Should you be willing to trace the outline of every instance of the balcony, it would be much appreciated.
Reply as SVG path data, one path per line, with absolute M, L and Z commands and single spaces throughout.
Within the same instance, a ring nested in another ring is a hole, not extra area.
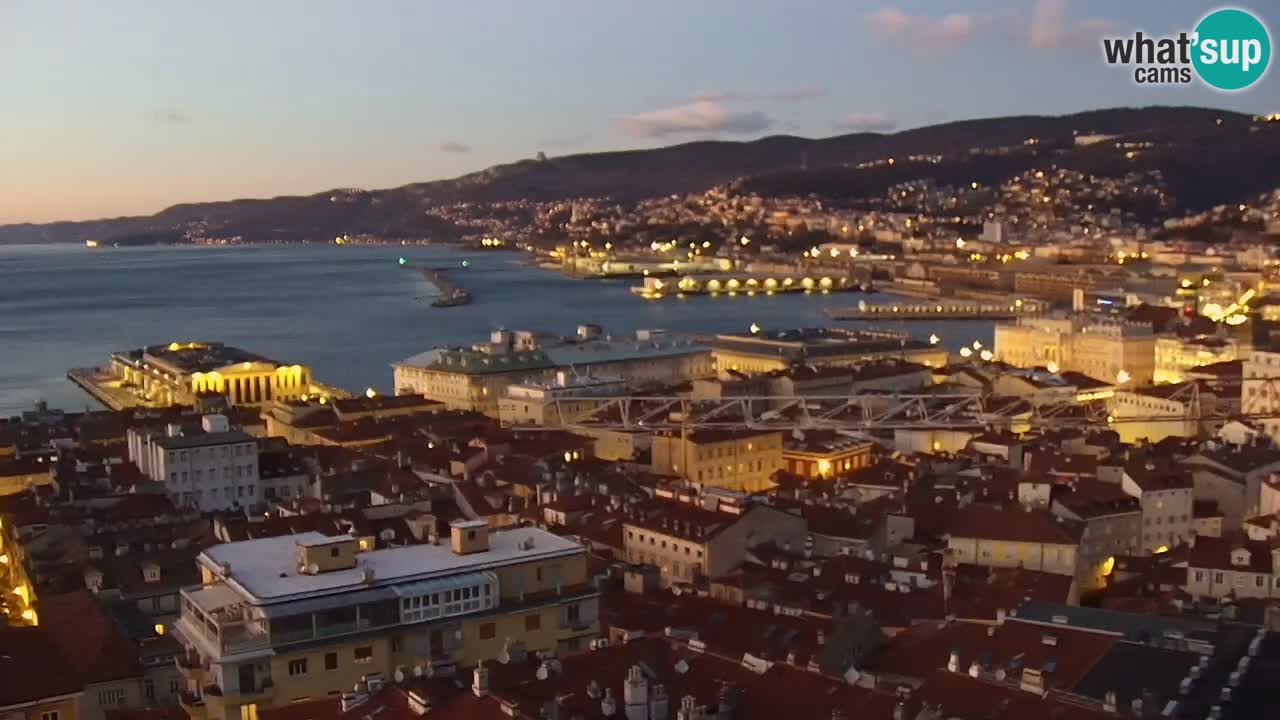
M 263 618 L 255 617 L 234 592 L 222 585 L 214 585 L 197 590 L 182 592 L 181 615 L 175 627 L 182 636 L 207 650 L 205 654 L 219 657 L 269 649 L 270 643 L 267 621 Z
M 269 699 L 274 693 L 273 681 L 269 678 L 249 687 L 242 687 L 237 690 L 224 689 L 220 685 L 214 684 L 209 685 L 204 688 L 204 693 L 206 697 L 216 698 L 218 702 L 226 704 L 239 704 L 261 702 Z
M 209 669 L 209 662 L 192 649 L 188 649 L 174 657 L 175 665 L 179 673 L 187 680 L 201 682 Z
M 208 716 L 204 698 L 190 691 L 184 689 L 178 693 L 178 702 L 183 711 L 193 720 L 205 720 Z

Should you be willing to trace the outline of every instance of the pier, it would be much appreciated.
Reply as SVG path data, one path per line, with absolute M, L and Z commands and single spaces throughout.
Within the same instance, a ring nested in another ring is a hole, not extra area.
M 746 274 L 721 274 L 717 275 L 682 276 L 665 278 L 646 277 L 643 284 L 631 288 L 632 293 L 648 299 L 661 299 L 667 297 L 684 297 L 694 295 L 772 295 L 778 293 L 827 293 L 836 292 L 871 291 L 869 283 L 860 284 L 853 278 L 831 275 L 786 277 Z
M 952 300 L 914 303 L 874 304 L 860 302 L 855 307 L 829 307 L 824 309 L 824 313 L 833 320 L 853 321 L 874 320 L 916 321 L 937 320 L 1006 320 L 1021 317 L 1035 317 L 1049 310 L 1049 303 L 1039 300 L 1019 299 L 996 303 L 992 302 L 960 301 Z

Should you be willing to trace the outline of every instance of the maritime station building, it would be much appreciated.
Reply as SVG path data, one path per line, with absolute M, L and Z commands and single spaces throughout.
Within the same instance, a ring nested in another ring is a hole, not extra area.
M 332 394 L 345 398 L 345 393 L 313 384 L 310 369 L 301 365 L 286 365 L 258 354 L 217 342 L 173 342 L 167 345 L 158 345 L 112 353 L 109 368 L 73 370 L 68 377 L 88 392 L 114 409 L 197 404 L 198 400 L 221 396 L 232 406 L 263 406 L 275 400 L 292 400 L 311 394 Z
M 584 547 L 534 527 L 491 532 L 485 522 L 460 520 L 451 524 L 451 536 L 433 544 L 373 549 L 373 539 L 313 532 L 216 545 L 197 556 L 203 584 L 181 593 L 181 614 L 173 630 L 186 649 L 177 662 L 187 685 L 179 700 L 193 720 L 240 720 L 257 717 L 258 710 L 335 696 L 361 683 L 449 673 L 499 656 L 584 649 L 598 634 L 598 592 L 589 580 Z

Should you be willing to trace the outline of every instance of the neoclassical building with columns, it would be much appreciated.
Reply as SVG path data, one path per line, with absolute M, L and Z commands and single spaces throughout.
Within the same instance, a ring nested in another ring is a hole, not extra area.
M 260 355 L 216 342 L 172 342 L 172 343 L 113 353 L 111 357 L 111 370 L 123 383 L 136 389 L 150 406 L 193 404 L 197 398 L 210 395 L 223 395 L 229 405 L 263 405 L 276 400 L 296 400 L 310 394 L 333 392 L 314 385 L 309 368 L 299 365 L 285 365 Z

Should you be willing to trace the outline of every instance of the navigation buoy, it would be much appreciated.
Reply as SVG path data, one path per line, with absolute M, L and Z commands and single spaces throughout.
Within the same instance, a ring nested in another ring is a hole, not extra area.
M 399 265 L 403 266 L 407 265 L 407 261 L 405 257 L 400 257 L 398 263 L 399 261 Z
M 468 260 L 464 260 L 463 262 L 462 260 L 462 267 L 465 268 L 469 267 L 469 262 Z

